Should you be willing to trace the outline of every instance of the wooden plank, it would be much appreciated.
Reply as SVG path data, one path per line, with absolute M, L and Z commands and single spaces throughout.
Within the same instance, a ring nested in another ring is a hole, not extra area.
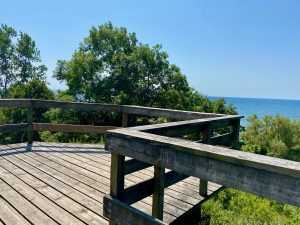
M 6 224 L 23 225 L 30 225 L 30 223 L 18 212 L 0 195 L 0 206 L 1 204 L 0 213 L 0 222 L 1 220 Z
M 121 197 L 121 200 L 128 204 L 131 204 L 153 194 L 154 190 L 155 183 L 155 179 L 154 178 L 150 178 L 150 179 L 140 182 L 142 183 L 135 184 L 125 189 Z M 188 176 L 181 174 L 180 174 L 174 171 L 170 171 L 165 174 L 164 188 L 166 188 L 186 178 Z
M 26 123 L 21 123 L 19 124 L 8 124 L 0 125 L 0 133 L 9 133 L 13 132 L 28 131 L 28 124 Z
M 99 204 L 85 196 L 81 193 L 76 191 L 47 175 L 38 171 L 38 170 L 25 164 L 26 163 L 19 162 L 20 167 L 18 167 L 7 159 L 1 162 L 1 166 L 8 171 L 9 171 L 15 176 L 55 203 L 82 221 L 89 224 L 97 224 L 101 221 L 103 223 L 107 222 L 101 216 L 96 214 L 98 210 L 98 214 L 102 209 Z M 38 176 L 36 177 L 30 174 L 31 173 L 34 173 Z M 90 207 L 91 205 L 96 207 Z
M 84 190 L 84 186 L 81 189 L 82 192 L 89 195 L 93 194 L 93 197 L 97 200 L 102 200 L 103 193 L 109 193 L 109 172 L 108 175 L 108 179 L 106 179 L 105 184 L 108 185 L 104 188 L 98 181 L 101 181 L 101 177 L 99 175 L 95 176 L 90 176 L 94 179 L 79 174 L 84 171 L 78 167 L 74 171 L 62 166 L 63 165 L 69 164 L 67 161 L 61 160 L 58 157 L 60 164 L 55 163 L 55 157 L 51 157 L 54 161 L 49 161 L 48 159 L 42 156 L 48 155 L 52 155 L 44 152 L 34 153 L 38 149 L 34 146 L 34 151 L 25 153 L 26 155 L 26 159 L 24 154 L 20 154 L 14 155 L 35 166 L 39 169 L 41 169 L 45 172 L 56 177 L 59 177 L 60 181 L 66 182 L 73 187 L 77 188 L 80 184 L 84 185 L 84 183 L 90 187 L 94 188 L 94 190 L 89 191 L 89 189 Z M 140 209 L 146 211 L 151 214 L 151 198 L 141 201 L 137 205 Z M 175 217 L 168 213 L 171 211 L 165 211 L 164 217 L 168 221 L 172 221 Z M 74 185 L 74 182 L 70 183 L 70 178 L 72 178 L 67 176 L 71 176 L 78 181 Z M 34 156 L 35 160 L 31 159 L 30 161 L 29 156 Z M 171 206 L 165 206 L 166 210 L 171 210 L 169 207 Z M 52 168 L 47 167 L 43 165 L 44 163 L 52 167 Z M 63 172 L 66 176 L 60 177 Z M 91 172 L 83 174 L 87 175 Z M 175 212 L 173 208 L 171 212 Z M 98 164 L 101 164 L 101 162 L 98 161 Z M 109 166 L 107 166 L 107 167 L 109 171 Z M 96 188 L 97 192 L 94 192 Z M 81 146 L 80 144 L 76 146 Z M 58 172 L 54 171 L 60 171 Z M 133 184 L 133 182 L 130 183 Z
M 121 155 L 116 154 L 112 154 L 111 159 L 111 163 L 110 182 L 110 195 L 117 198 L 121 197 L 122 194 L 124 190 L 124 181 L 125 177 L 124 172 L 124 167 L 125 157 Z M 113 218 L 110 218 L 109 224 L 112 225 L 117 225 L 117 221 Z M 104 204 L 104 208 L 106 207 Z
M 149 133 L 156 134 L 164 136 L 173 137 L 178 137 L 189 134 L 201 132 L 205 130 L 209 123 L 213 130 L 214 129 L 223 127 L 230 126 L 235 123 L 235 121 L 240 119 L 240 116 L 221 116 L 223 117 L 210 118 L 190 120 L 188 121 L 181 121 L 169 123 L 151 125 L 135 127 L 134 127 L 130 129 L 143 131 Z
M 36 108 L 54 108 L 67 109 L 71 109 L 83 111 L 96 111 L 117 112 L 121 112 L 121 106 L 112 104 L 93 103 L 73 102 L 62 101 L 46 100 L 32 100 L 33 107 Z
M 213 193 L 202 200 L 200 201 L 190 209 L 181 215 L 176 218 L 175 220 L 170 223 L 170 225 L 174 225 L 189 224 L 193 224 L 198 225 L 202 218 L 201 217 L 201 207 L 206 201 L 215 196 L 222 190 L 225 188 L 223 187 L 222 187 L 217 190 L 213 192 Z
M 237 189 L 292 205 L 300 207 L 300 163 L 291 161 L 244 152 L 236 151 L 220 147 L 202 144 L 166 137 L 136 131 L 132 129 L 121 129 L 123 130 L 110 131 L 106 136 L 106 149 L 116 154 L 120 154 L 155 165 L 161 166 L 181 173 L 212 181 L 219 184 Z
M 110 195 L 114 197 L 119 197 L 121 196 L 123 191 L 124 191 L 124 165 L 125 157 L 121 155 L 113 154 L 112 153 L 111 160 L 111 164 L 110 183 Z
M 64 208 L 69 212 L 83 221 L 90 224 L 106 223 L 105 219 L 101 217 L 98 213 L 102 211 L 102 204 L 87 196 L 67 185 L 54 178 L 32 166 L 27 164 L 20 160 L 16 160 L 15 157 L 6 157 L 6 160 L 1 160 L 1 166 L 12 173 L 21 180 L 52 200 L 57 204 Z
M 7 200 L 16 210 L 30 221 L 35 224 L 57 224 L 55 221 L 42 211 L 34 205 L 27 199 L 25 198 L 19 193 L 14 189 L 4 182 L 0 176 L 0 184 L 1 196 Z M 2 216 L 0 216 L 1 220 Z
M 208 124 L 205 129 L 202 133 L 202 139 L 203 143 L 210 144 L 211 144 L 212 140 L 213 131 L 212 129 L 212 125 L 210 124 Z M 202 179 L 200 177 L 199 184 L 199 194 L 202 196 L 207 196 L 208 180 Z
M 161 136 L 137 131 L 131 128 L 120 129 L 109 131 L 106 136 L 105 149 L 111 152 L 117 152 L 122 149 L 128 144 L 130 145 L 136 142 L 138 145 L 143 144 L 144 148 L 136 149 L 135 154 L 134 155 L 138 156 L 140 152 L 149 152 L 149 157 L 145 156 L 147 159 L 153 155 L 160 155 L 165 146 L 172 149 L 176 148 L 178 152 L 192 154 L 196 156 L 202 156 L 230 163 L 234 163 L 238 165 L 243 165 L 273 172 L 277 172 L 281 174 L 300 178 L 300 162 L 282 159 L 240 151 L 234 151 L 230 149 L 218 146 L 214 146 L 198 143 L 191 142 L 186 140 L 169 137 L 165 137 Z M 160 161 L 150 160 L 153 165 L 159 165 Z M 124 139 L 124 145 L 120 146 L 119 141 Z M 152 145 L 157 145 L 152 152 L 148 148 L 153 149 Z M 113 150 L 111 146 L 118 146 L 117 150 Z M 129 157 L 133 158 L 133 154 L 127 155 Z M 132 148 L 127 151 L 133 153 Z M 117 142 L 111 142 L 113 138 Z M 140 160 L 145 161 L 149 160 Z
M 59 207 L 54 203 L 28 185 L 23 182 L 5 170 L 1 167 L 0 166 L 0 171 L 1 177 L 3 180 L 17 191 L 31 202 L 39 208 L 45 212 L 59 223 L 68 224 L 68 223 L 73 224 L 84 224 L 84 223 L 63 209 Z
M 167 109 L 148 107 L 139 106 L 127 105 L 123 105 L 122 107 L 122 111 L 131 114 L 141 115 L 159 117 L 164 117 L 177 120 L 188 120 L 204 118 L 208 118 L 224 116 L 224 114 L 217 114 L 211 113 L 197 112 L 187 111 L 177 110 Z
M 165 178 L 165 169 L 161 167 L 155 166 L 154 167 L 154 183 L 152 201 L 152 216 L 161 220 L 163 220 L 163 214 L 164 198 Z
M 33 100 L 30 99 L 0 99 L 0 107 L 20 107 L 25 108 L 30 106 L 31 105 L 31 101 Z
M 27 145 L 28 150 L 31 150 L 31 146 L 33 142 L 33 109 L 31 106 L 27 108 L 27 118 L 28 128 L 27 137 L 27 141 L 28 147 Z
M 115 220 L 117 224 L 122 225 L 142 225 L 140 224 L 147 225 L 164 225 L 165 223 L 146 214 L 130 206 L 110 196 L 106 195 L 103 200 L 104 204 L 104 209 L 103 214 L 108 218 L 113 219 Z
M 195 119 L 204 118 L 219 117 L 224 115 L 222 114 L 207 113 L 199 112 L 185 111 L 166 109 L 156 108 L 137 106 L 119 105 L 107 104 L 94 103 L 72 102 L 61 101 L 47 100 L 25 99 L 0 99 L 0 107 L 28 107 L 32 104 L 33 108 L 52 108 L 71 109 L 83 111 L 97 111 L 118 112 L 122 112 L 127 113 L 147 116 L 164 117 L 177 120 L 188 120 Z
M 106 172 L 104 174 L 104 170 L 105 171 L 109 172 L 108 168 L 101 166 L 103 165 L 108 166 L 106 167 L 110 166 L 110 155 L 105 154 L 105 155 L 101 154 L 98 158 L 97 154 L 84 154 L 84 157 L 88 158 L 90 160 L 84 160 L 84 167 L 92 171 L 106 176 Z M 181 194 L 180 193 L 187 194 L 191 193 L 190 194 L 190 196 L 195 197 L 197 198 L 196 199 L 201 199 L 201 197 L 195 195 L 199 192 L 195 190 L 198 188 L 198 184 L 191 188 L 192 192 L 190 193 L 185 184 L 184 186 L 179 183 L 174 186 L 169 187 L 174 191 L 176 191 L 169 196 L 178 196 Z M 144 170 L 131 174 L 127 176 L 127 180 L 129 180 L 135 182 L 145 181 L 153 176 L 153 171 L 151 170 Z M 75 160 L 68 159 L 69 157 L 76 158 L 80 159 L 79 158 L 83 157 L 83 154 L 77 155 L 79 154 L 71 154 L 67 157 L 63 157 L 63 158 L 68 160 L 76 165 L 82 164 L 82 162 Z M 69 152 L 71 152 L 70 148 L 63 148 Z M 94 167 L 87 167 L 87 165 L 93 165 Z M 95 167 L 96 167 L 100 168 L 100 170 L 96 170 Z M 61 154 L 57 154 L 58 155 L 61 159 Z M 166 183 L 167 182 L 171 179 L 166 179 Z M 64 161 L 61 163 L 65 165 Z M 107 159 L 103 159 L 104 156 Z M 138 181 L 137 178 L 141 178 Z M 175 193 L 177 192 L 181 192 L 179 193 Z M 168 197 L 167 195 L 166 193 L 166 197 Z M 62 154 L 65 155 L 65 153 Z M 129 182 L 128 185 L 130 185 Z M 184 196 L 183 199 L 185 199 Z
M 108 130 L 116 129 L 118 127 L 110 126 L 101 126 L 85 125 L 81 125 L 63 124 L 59 124 L 39 123 L 33 123 L 33 130 L 36 131 L 43 131 L 62 132 L 81 133 L 94 133 L 103 134 Z
M 124 172 L 125 175 L 141 170 L 152 166 L 151 164 L 145 163 L 134 159 L 130 159 L 130 160 L 125 161 Z
M 61 146 L 67 146 L 63 149 L 71 153 L 66 157 L 62 157 L 68 160 L 76 165 L 79 165 L 84 163 L 84 167 L 92 171 L 107 176 L 105 171 L 109 172 L 110 160 L 110 154 L 72 154 L 72 150 L 70 147 L 75 145 L 65 144 L 58 144 Z M 198 184 L 191 185 L 184 180 L 182 182 L 178 183 L 174 186 L 169 187 L 173 190 L 177 192 L 177 191 L 184 194 L 189 194 L 197 199 L 201 199 L 201 197 L 197 196 L 198 191 L 196 191 L 198 188 Z M 143 182 L 148 179 L 153 177 L 153 173 L 152 169 L 142 170 L 126 177 L 130 180 L 136 182 L 140 182 L 135 178 L 141 178 Z M 169 196 L 179 195 L 179 193 L 173 193 Z M 84 146 L 89 147 L 86 145 L 80 145 L 82 150 Z M 51 148 L 55 153 L 55 146 Z M 72 158 L 75 159 L 75 158 L 83 161 L 72 160 Z M 93 167 L 85 167 L 88 165 L 93 165 Z M 57 151 L 58 149 L 61 153 L 61 148 L 56 148 Z M 44 145 L 47 143 L 36 143 Z M 61 158 L 61 154 L 56 155 Z M 95 148 L 95 145 L 90 147 L 91 148 Z M 61 163 L 65 165 L 64 161 Z M 100 170 L 96 169 L 95 167 L 99 168 Z M 195 180 L 197 178 L 192 178 Z M 133 175 L 134 177 L 130 176 Z M 53 153 L 50 154 L 53 155 Z M 65 153 L 62 154 L 65 155 Z
M 211 138 L 211 144 L 213 145 L 217 145 L 228 146 L 228 147 L 233 145 L 237 145 L 232 143 L 233 138 L 235 138 L 235 135 L 232 133 L 226 133 L 224 134 L 218 135 Z
M 167 220 L 171 221 L 166 213 L 171 213 L 172 215 L 176 215 L 180 214 L 178 208 L 179 210 L 178 204 L 180 204 L 179 200 L 175 205 L 173 199 L 171 196 L 176 195 L 174 196 L 179 196 L 179 194 L 175 192 L 171 194 L 170 195 L 170 197 L 166 195 L 165 198 L 167 203 L 164 205 L 166 212 L 164 216 Z M 128 177 L 127 181 L 131 181 L 136 182 L 141 181 L 141 179 L 139 180 L 135 179 L 139 177 Z M 98 170 L 96 171 L 95 168 L 91 167 L 88 169 L 91 171 L 97 172 L 98 173 L 103 175 L 103 171 L 102 169 L 98 171 Z M 151 199 L 145 199 L 141 202 L 144 202 L 150 205 L 152 204 L 152 203 Z M 103 161 L 99 162 L 98 161 L 97 165 L 101 165 Z M 76 163 L 77 162 L 72 160 L 72 161 L 74 164 L 78 164 L 80 162 Z M 130 185 L 134 183 L 129 183 L 127 182 L 129 186 Z M 182 196 L 183 199 L 186 199 L 184 198 L 186 197 Z M 73 154 L 71 155 L 75 157 L 75 155 Z M 133 193 L 134 196 L 137 193 Z M 176 190 L 176 187 L 173 188 Z M 66 164 L 64 163 L 62 162 L 62 164 Z M 181 204 L 181 206 L 183 205 L 185 204 Z M 104 168 L 103 168 L 104 170 L 106 169 Z M 97 179 L 97 178 L 98 177 L 94 178 Z M 87 163 L 89 163 L 88 161 Z M 109 175 L 108 176 L 109 178 Z M 171 204 L 168 204 L 169 203 Z M 174 205 L 171 205 L 172 204 Z M 151 214 L 151 211 L 150 212 Z
M 182 212 L 179 213 L 179 209 L 176 205 L 181 203 L 177 203 L 173 205 L 175 206 L 166 203 L 164 207 L 165 207 L 166 210 L 164 216 L 168 222 L 174 220 L 170 218 L 170 215 L 178 215 Z M 145 199 L 140 202 L 139 208 L 141 209 L 145 209 L 145 208 L 150 206 L 152 203 L 151 199 L 149 198 L 150 199 Z M 95 173 L 104 175 L 103 172 L 103 170 L 96 171 L 94 167 L 87 168 L 89 167 L 83 166 L 85 167 L 92 171 L 97 172 Z M 174 202 L 171 198 L 172 195 L 178 196 L 178 193 L 174 192 L 170 197 L 166 196 L 166 201 L 169 202 Z M 95 176 L 91 174 L 87 173 L 88 176 L 91 177 L 96 177 L 93 179 L 98 180 L 99 180 L 99 175 Z M 135 181 L 128 177 L 127 181 L 132 181 L 130 180 L 134 181 L 127 184 L 129 185 L 132 184 L 137 181 L 135 178 Z M 67 161 L 61 161 L 61 165 L 65 165 L 70 163 Z M 74 161 L 72 159 L 72 163 L 74 163 L 74 165 L 79 164 Z M 149 211 L 151 215 L 151 207 L 149 210 Z M 184 199 L 186 198 L 182 196 L 183 200 Z M 146 206 L 144 203 L 148 204 Z M 139 179 L 140 182 L 142 180 L 140 179 Z M 143 205 L 141 204 L 142 202 L 144 204 Z M 98 163 L 99 165 L 102 163 Z M 173 188 L 176 189 L 176 188 L 177 187 Z M 108 176 L 109 178 L 109 173 Z
M 93 180 L 71 170 L 46 158 L 40 156 L 36 154 L 31 153 L 29 154 L 22 154 L 21 157 L 16 156 L 16 158 L 20 159 L 29 165 L 39 169 L 41 171 L 48 175 L 69 186 L 86 195 L 94 200 L 99 202 L 99 196 L 100 196 L 109 192 L 109 184 L 108 182 L 104 184 Z
M 240 125 L 240 121 L 235 121 L 232 126 L 233 132 L 232 130 L 231 145 L 232 149 L 239 149 L 239 135 Z
M 122 126 L 123 128 L 128 126 L 128 113 L 124 113 L 123 111 L 122 116 Z

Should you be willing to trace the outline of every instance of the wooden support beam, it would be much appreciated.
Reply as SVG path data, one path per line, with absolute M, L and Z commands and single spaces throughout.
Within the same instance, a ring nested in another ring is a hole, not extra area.
M 27 109 L 27 121 L 28 125 L 27 140 L 27 150 L 31 150 L 32 149 L 33 137 L 33 110 L 32 106 L 29 106 Z
M 124 113 L 123 111 L 122 116 L 122 127 L 127 127 L 128 125 L 128 113 Z
M 226 133 L 224 134 L 218 135 L 211 138 L 211 144 L 214 145 L 226 146 L 227 147 L 232 146 L 232 142 L 233 136 L 236 136 L 232 133 Z
M 15 132 L 24 131 L 28 131 L 28 124 L 26 123 L 21 123 L 17 124 L 8 124 L 0 125 L 0 133 L 8 133 Z
M 116 129 L 119 127 L 109 126 L 101 126 L 85 125 L 81 125 L 63 124 L 59 124 L 41 123 L 33 123 L 33 130 L 36 131 L 44 131 L 59 132 L 78 133 L 89 133 L 104 134 L 106 131 L 114 129 Z
M 155 181 L 154 178 L 152 178 L 137 184 L 131 186 L 125 189 L 120 199 L 126 203 L 128 204 L 132 204 L 145 198 L 153 194 L 154 190 Z M 186 175 L 178 173 L 174 171 L 170 171 L 166 173 L 165 174 L 164 188 L 166 188 L 188 177 Z
M 164 222 L 157 219 L 145 213 L 140 211 L 129 205 L 117 199 L 107 195 L 105 195 L 103 199 L 104 206 L 103 207 L 103 215 L 111 220 L 113 219 L 117 224 L 122 225 L 166 225 Z
M 178 120 L 188 120 L 204 118 L 208 118 L 224 116 L 224 114 L 207 113 L 177 110 L 166 109 L 149 107 L 138 106 L 128 105 L 123 105 L 122 108 L 123 112 L 129 113 L 132 114 L 149 116 L 158 117 L 163 117 Z
M 202 132 L 202 139 L 203 143 L 207 144 L 211 144 L 211 140 L 213 133 L 212 127 L 211 124 L 209 124 L 205 127 L 207 128 Z M 200 179 L 199 182 L 199 194 L 202 196 L 207 196 L 207 193 L 208 181 L 204 179 Z
M 240 120 L 236 120 L 233 124 L 232 126 L 233 132 L 232 130 L 231 144 L 231 148 L 234 149 L 239 149 L 239 134 L 240 124 Z
M 25 108 L 31 106 L 31 100 L 29 99 L 0 99 L 0 107 L 18 107 Z
M 220 191 L 224 189 L 224 187 L 220 187 L 220 188 L 209 195 L 205 198 L 201 200 L 195 205 L 190 209 L 178 217 L 173 221 L 169 224 L 172 225 L 177 225 L 186 224 L 197 225 L 206 218 L 202 217 L 201 214 L 201 206 L 208 200 L 217 195 Z
M 165 174 L 165 170 L 163 167 L 155 166 L 154 167 L 154 188 L 152 200 L 152 216 L 161 220 L 163 220 L 163 215 L 164 197 L 164 190 Z
M 204 131 L 207 127 L 209 123 L 212 129 L 222 128 L 223 127 L 230 126 L 234 125 L 236 120 L 240 121 L 240 116 L 223 116 L 221 117 L 209 118 L 192 120 L 186 121 L 179 121 L 171 123 L 159 124 L 144 126 L 134 128 L 132 129 L 140 130 L 145 132 L 164 136 L 173 137 L 180 137 L 180 136 Z
M 135 159 L 132 159 L 125 161 L 124 172 L 125 175 L 141 170 L 152 166 L 151 164 L 145 163 L 141 161 Z
M 115 198 L 120 198 L 124 190 L 124 177 L 125 179 L 124 172 L 124 166 L 125 156 L 120 155 L 116 154 L 111 154 L 111 162 L 110 185 L 110 195 Z M 115 225 L 117 224 L 114 220 L 110 220 L 110 225 Z

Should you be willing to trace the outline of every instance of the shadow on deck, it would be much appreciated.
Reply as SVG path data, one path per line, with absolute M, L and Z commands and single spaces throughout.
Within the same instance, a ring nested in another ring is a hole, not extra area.
M 102 145 L 78 144 L 66 144 L 33 142 L 32 151 L 26 151 L 26 143 L 0 146 L 0 206 L 0 224 L 108 224 L 108 220 L 103 215 L 103 196 L 109 193 L 111 154 L 106 151 Z M 200 202 L 206 200 L 199 195 L 199 178 L 189 177 L 165 189 L 164 198 L 164 220 L 167 224 Z M 125 176 L 125 187 L 130 186 L 153 177 L 153 166 Z M 150 196 L 132 205 L 138 209 L 151 215 L 152 206 L 152 197 Z M 216 192 L 222 187 L 217 184 L 209 182 L 208 187 L 208 196 Z

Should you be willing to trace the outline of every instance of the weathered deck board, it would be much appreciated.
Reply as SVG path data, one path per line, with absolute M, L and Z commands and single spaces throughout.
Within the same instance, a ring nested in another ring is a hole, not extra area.
M 103 196 L 109 192 L 110 179 L 110 154 L 104 150 L 102 145 L 93 145 L 45 143 L 39 143 L 35 142 L 31 151 L 26 151 L 26 144 L 16 144 L 4 146 L 0 146 L 0 204 L 4 206 L 0 208 L 0 223 L 9 224 L 24 224 L 28 223 L 41 224 L 66 224 L 70 223 L 75 224 L 109 224 L 102 214 L 103 208 Z M 168 223 L 203 199 L 198 193 L 199 187 L 199 179 L 190 177 L 165 189 L 164 217 L 164 221 Z M 153 168 L 151 167 L 146 169 L 127 175 L 125 181 L 125 186 L 129 186 L 153 177 Z M 133 206 L 151 215 L 151 210 L 152 198 L 148 197 L 132 205 Z M 208 193 L 210 194 L 220 188 L 220 185 L 209 183 Z

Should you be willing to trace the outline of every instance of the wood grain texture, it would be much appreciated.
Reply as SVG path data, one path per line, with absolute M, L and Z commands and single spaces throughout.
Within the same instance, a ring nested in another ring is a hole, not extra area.
M 111 152 L 128 156 L 144 162 L 163 167 L 182 173 L 208 180 L 237 189 L 292 205 L 300 207 L 300 163 L 281 159 L 232 150 L 220 147 L 202 144 L 166 137 L 141 132 L 130 129 L 123 129 L 121 130 L 109 131 L 106 137 L 106 149 Z
M 115 220 L 117 224 L 124 225 L 142 225 L 140 224 L 147 225 L 163 225 L 167 224 L 150 216 L 149 215 L 142 212 L 127 204 L 120 201 L 119 200 L 108 195 L 106 195 L 103 200 L 105 205 L 103 213 L 107 218 L 113 219 Z
M 33 142 L 32 151 L 26 151 L 26 143 L 0 146 L 0 168 L 4 169 L 19 180 L 18 183 L 11 183 L 12 180 L 7 177 L 5 173 L 0 172 L 0 179 L 8 179 L 10 185 L 3 186 L 2 180 L 0 180 L 1 195 L 7 200 L 23 215 L 30 221 L 35 224 L 51 224 L 64 223 L 62 219 L 58 219 L 51 211 L 53 207 L 62 208 L 66 211 L 76 216 L 89 223 L 108 224 L 107 220 L 103 219 L 103 198 L 105 194 L 109 194 L 110 172 L 111 155 L 100 145 L 78 144 L 65 144 Z M 164 207 L 164 219 L 165 223 L 169 223 L 203 199 L 198 194 L 197 178 L 191 177 L 165 188 Z M 147 168 L 126 176 L 124 185 L 126 188 L 148 179 L 153 178 L 153 168 Z M 150 196 L 134 204 L 135 208 L 151 215 L 151 208 L 152 200 Z M 37 198 L 40 197 L 42 203 L 49 199 L 56 205 L 48 204 L 48 207 L 41 205 Z M 209 182 L 209 195 L 219 188 Z M 16 186 L 20 182 L 25 182 L 31 188 L 26 188 L 22 185 Z M 28 200 L 23 196 L 31 196 Z M 36 198 L 32 198 L 37 191 Z M 165 181 L 170 182 L 170 178 Z
M 13 132 L 28 131 L 28 124 L 26 123 L 20 123 L 18 124 L 8 124 L 0 125 L 0 133 L 9 133 Z
M 86 125 L 82 125 L 62 124 L 58 124 L 40 123 L 33 123 L 33 130 L 36 131 L 42 131 L 61 132 L 81 133 L 91 133 L 104 134 L 106 131 L 114 129 L 116 129 L 119 127 L 111 126 L 100 126 Z

